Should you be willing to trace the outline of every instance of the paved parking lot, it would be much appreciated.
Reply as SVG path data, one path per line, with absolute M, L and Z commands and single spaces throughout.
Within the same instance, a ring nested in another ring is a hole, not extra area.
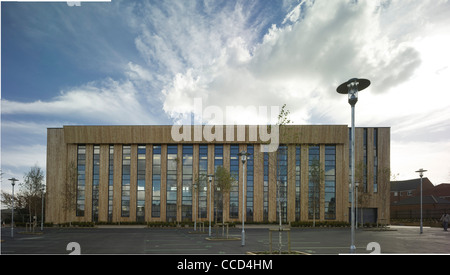
M 183 255 L 192 254 L 244 254 L 248 252 L 263 251 L 269 251 L 269 230 L 265 228 L 247 226 L 246 231 L 246 243 L 243 248 L 239 239 L 241 235 L 241 228 L 230 229 L 230 236 L 234 240 L 207 240 L 208 234 L 194 234 L 192 228 L 144 228 L 134 227 L 72 228 L 45 228 L 43 234 L 23 234 L 24 228 L 16 228 L 14 239 L 10 237 L 10 228 L 1 228 L 1 254 L 68 254 L 74 251 L 66 249 L 69 243 L 78 243 L 80 254 L 179 254 Z M 371 253 L 367 249 L 368 243 L 377 242 L 381 253 L 421 254 L 425 253 L 450 254 L 450 232 L 445 232 L 439 228 L 424 228 L 424 232 L 421 236 L 417 227 L 392 227 L 393 231 L 369 231 L 357 230 L 355 241 L 357 253 Z M 340 254 L 349 252 L 350 242 L 350 229 L 323 229 L 306 229 L 292 228 L 291 233 L 291 249 L 312 254 Z M 278 250 L 278 232 L 273 232 L 273 248 Z M 283 250 L 287 250 L 287 235 L 282 233 Z

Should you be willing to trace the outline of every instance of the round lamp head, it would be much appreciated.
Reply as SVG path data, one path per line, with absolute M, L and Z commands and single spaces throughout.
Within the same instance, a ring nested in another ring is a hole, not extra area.
M 422 178 L 423 177 L 423 173 L 428 171 L 426 169 L 425 171 L 422 167 L 420 170 L 414 172 L 416 172 L 420 174 L 418 175 Z
M 371 84 L 370 80 L 366 79 L 360 79 L 354 78 L 338 86 L 337 91 L 338 93 L 343 94 L 348 94 L 352 84 L 356 84 L 358 91 L 361 91 L 367 88 Z

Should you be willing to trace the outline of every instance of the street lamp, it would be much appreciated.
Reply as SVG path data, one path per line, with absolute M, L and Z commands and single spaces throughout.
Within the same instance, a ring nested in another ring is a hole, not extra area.
M 211 207 L 212 200 L 211 185 L 212 179 L 214 176 L 213 174 L 209 174 L 208 176 L 209 182 L 209 237 L 211 237 Z
M 419 175 L 421 180 L 420 181 L 420 234 L 424 233 L 423 232 L 423 225 L 422 208 L 422 183 L 423 173 L 427 171 L 422 168 L 417 171 L 414 171 L 420 174 Z
M 13 177 L 13 178 L 7 180 L 10 180 L 12 185 L 12 208 L 11 225 L 11 236 L 13 239 L 14 235 L 14 231 L 13 233 L 14 225 L 14 186 L 16 181 L 18 181 L 18 179 L 17 179 Z
M 43 231 L 44 221 L 44 199 L 45 185 L 42 184 L 41 187 L 41 203 L 42 201 L 41 206 L 41 231 Z
M 348 94 L 348 101 L 351 106 L 351 125 L 352 123 L 351 140 L 352 163 L 351 170 L 351 195 L 352 199 L 351 206 L 351 243 L 350 252 L 355 253 L 356 248 L 354 244 L 355 226 L 355 106 L 358 100 L 358 91 L 361 91 L 367 88 L 371 83 L 368 79 L 361 79 L 353 78 L 338 86 L 337 92 L 341 94 Z
M 242 193 L 242 226 L 241 241 L 241 245 L 244 246 L 245 246 L 245 232 L 244 228 L 245 212 L 245 163 L 247 159 L 247 155 L 251 155 L 244 150 L 237 154 L 237 155 L 241 157 L 241 159 L 243 166 L 243 174 Z
M 358 198 L 359 184 L 357 181 L 355 184 L 355 215 L 355 229 L 358 229 Z M 362 217 L 362 213 L 361 211 L 360 220 Z M 361 208 L 362 210 L 362 207 Z

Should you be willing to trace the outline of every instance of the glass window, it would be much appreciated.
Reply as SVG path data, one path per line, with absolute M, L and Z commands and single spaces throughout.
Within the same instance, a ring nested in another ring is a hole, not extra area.
M 146 156 L 146 145 L 138 145 L 137 164 L 137 190 L 136 213 L 136 220 L 139 222 L 143 222 L 145 219 L 145 190 Z
M 308 195 L 308 219 L 320 219 L 320 190 L 320 150 L 319 146 L 313 146 L 309 146 L 309 172 Z
M 92 218 L 93 222 L 98 222 L 98 213 L 99 193 L 99 182 L 100 172 L 99 174 L 100 168 L 100 146 L 98 145 L 94 145 L 93 156 L 93 173 L 92 194 Z
M 325 203 L 324 207 L 325 213 L 325 219 L 336 219 L 336 159 L 336 146 L 325 146 L 325 191 Z
M 86 151 L 86 146 L 84 145 L 78 145 L 77 150 L 77 189 L 76 212 L 76 216 L 84 216 L 85 206 L 85 179 Z
M 108 190 L 108 221 L 112 223 L 113 203 L 113 195 L 114 175 L 114 145 L 110 145 L 109 148 L 109 161 Z
M 182 152 L 183 157 L 182 174 L 182 221 L 192 221 L 192 196 L 193 188 L 192 190 L 193 176 L 193 145 L 183 145 Z
M 239 212 L 239 155 L 238 157 L 239 149 L 239 145 L 231 145 L 230 148 L 230 174 L 235 180 L 232 182 L 230 190 L 230 200 L 229 204 L 230 212 L 229 211 L 230 218 L 238 218 Z
M 263 167 L 264 171 L 263 182 L 263 221 L 266 222 L 268 221 L 268 216 L 269 196 L 269 156 L 268 152 L 264 152 L 264 160 Z
M 253 209 L 254 197 L 254 146 L 252 145 L 248 145 L 247 148 L 247 152 L 249 155 L 247 156 L 246 169 L 246 221 L 249 222 L 253 221 L 253 215 L 254 207 Z
M 161 179 L 161 146 L 159 145 L 153 145 L 153 150 L 152 173 L 152 217 L 160 217 L 160 201 Z
M 287 176 L 288 158 L 287 160 L 288 152 L 288 147 L 285 145 L 280 145 L 277 152 L 277 199 L 279 202 L 277 200 L 277 217 L 279 212 L 279 207 L 281 207 L 281 217 L 282 222 L 287 222 L 287 188 L 288 184 L 287 180 Z
M 222 220 L 222 216 L 223 202 L 220 196 L 219 191 L 218 193 L 215 187 L 214 190 L 214 208 L 215 208 L 213 212 L 214 214 L 214 220 Z M 223 145 L 217 144 L 214 147 L 214 171 L 216 171 L 218 166 L 222 166 L 223 168 Z
M 129 145 L 124 145 L 122 149 L 122 183 L 121 212 L 121 216 L 124 217 L 129 217 L 130 213 L 130 171 L 131 165 L 131 146 Z
M 199 170 L 198 189 L 198 193 L 199 197 L 198 202 L 198 206 L 199 218 L 207 218 L 207 194 L 208 186 L 207 188 L 208 180 L 207 174 L 208 160 L 208 145 L 199 145 Z
M 177 163 L 178 145 L 168 145 L 167 148 L 167 186 L 166 190 L 167 194 L 166 207 L 166 219 L 168 222 L 172 222 L 176 221 L 177 211 Z

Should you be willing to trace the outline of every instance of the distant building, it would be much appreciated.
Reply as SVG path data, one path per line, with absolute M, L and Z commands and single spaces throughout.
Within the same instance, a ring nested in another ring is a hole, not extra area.
M 390 191 L 391 205 L 402 200 L 407 198 L 416 196 L 418 193 L 420 196 L 420 178 L 408 180 L 400 181 L 391 181 Z M 423 187 L 423 191 L 433 189 L 434 186 L 428 178 L 424 177 L 422 181 Z
M 280 205 L 283 221 L 349 221 L 350 206 L 349 183 L 350 159 L 349 155 L 350 129 L 345 125 L 289 125 L 280 129 L 278 152 L 263 152 L 267 142 L 250 130 L 250 126 L 231 126 L 236 132 L 230 133 L 228 128 L 222 133 L 217 132 L 221 126 L 213 126 L 215 140 L 196 135 L 196 127 L 200 127 L 200 134 L 210 131 L 209 126 L 193 126 L 187 138 L 174 140 L 172 126 L 65 126 L 61 128 L 50 128 L 47 132 L 47 165 L 46 222 L 63 223 L 71 221 L 88 222 L 163 222 L 208 221 L 210 214 L 231 222 L 242 221 L 242 208 L 245 208 L 245 220 L 251 222 L 277 222 Z M 356 128 L 356 162 L 361 168 L 359 194 L 365 198 L 358 201 L 359 207 L 365 215 L 364 222 L 389 221 L 389 177 L 390 157 L 390 128 Z M 218 166 L 222 166 L 235 176 L 231 189 L 220 201 L 214 194 L 210 196 L 208 180 L 199 176 L 214 173 Z M 325 174 L 317 185 L 311 179 L 311 169 L 316 160 Z M 243 149 L 250 154 L 245 167 L 245 190 L 243 195 L 243 166 L 237 155 Z M 244 130 L 244 135 L 239 135 L 239 129 Z
M 425 191 L 424 190 L 424 195 L 432 195 L 438 198 L 449 200 L 450 200 L 450 184 L 448 183 L 444 183 L 437 185 L 432 188 Z
M 420 178 L 416 179 L 401 181 L 391 181 L 391 204 L 390 208 L 391 214 L 391 219 L 420 219 Z M 428 178 L 424 177 L 423 179 L 422 194 L 422 202 L 423 218 L 428 218 L 439 219 L 443 212 L 450 212 L 450 184 L 443 184 L 435 186 L 432 183 Z

